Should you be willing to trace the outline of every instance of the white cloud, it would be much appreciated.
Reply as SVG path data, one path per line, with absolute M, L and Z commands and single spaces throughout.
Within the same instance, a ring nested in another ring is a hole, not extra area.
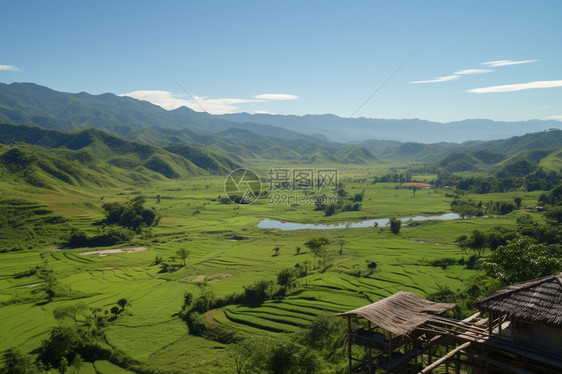
M 455 80 L 459 78 L 461 76 L 457 75 L 450 75 L 448 76 L 438 77 L 438 78 L 431 80 L 413 81 L 409 83 L 411 83 L 415 84 L 430 83 L 437 83 L 442 82 Z
M 549 116 L 545 118 L 548 120 L 555 120 L 562 121 L 562 115 L 553 115 L 555 116 Z
M 253 97 L 257 99 L 271 101 L 278 101 L 295 100 L 299 98 L 299 97 L 295 95 L 285 94 L 260 94 L 258 95 L 254 95 Z
M 0 65 L 0 71 L 10 71 L 15 72 L 20 70 L 20 69 L 14 66 L 8 65 Z
M 500 60 L 484 62 L 481 63 L 482 65 L 486 65 L 490 67 L 498 67 L 512 65 L 523 64 L 537 62 L 541 60 L 531 59 L 533 60 L 521 60 L 517 61 L 509 60 Z
M 191 106 L 193 103 L 187 100 L 181 98 L 166 91 L 157 91 L 142 90 L 126 93 L 119 96 L 126 96 L 134 98 L 140 100 L 144 100 L 160 106 L 165 109 L 170 110 L 175 109 L 182 106 Z
M 185 95 L 179 95 L 171 93 L 167 91 L 162 91 L 140 90 L 120 95 L 134 98 L 140 100 L 144 100 L 168 110 L 172 110 L 184 106 L 199 112 L 206 111 L 212 114 L 222 114 L 239 112 L 238 104 L 286 100 L 296 100 L 298 96 L 285 94 L 266 94 L 256 95 L 251 99 L 226 98 L 210 99 L 206 97 L 194 96 L 195 101 Z
M 478 88 L 467 90 L 467 92 L 478 93 L 488 93 L 507 92 L 518 91 L 522 90 L 543 88 L 562 87 L 562 80 L 553 80 L 551 81 L 538 81 L 526 83 L 504 85 L 492 86 L 488 87 Z
M 486 69 L 466 69 L 453 73 L 456 75 L 463 75 L 478 74 L 491 72 L 494 70 Z

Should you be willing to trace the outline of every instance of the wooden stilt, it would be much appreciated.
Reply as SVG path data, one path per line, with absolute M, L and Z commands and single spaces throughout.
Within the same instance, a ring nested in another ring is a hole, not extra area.
M 351 319 L 352 318 L 348 317 L 348 342 L 347 340 L 348 346 L 348 353 L 349 369 L 349 373 L 351 374 L 353 369 L 352 356 L 352 351 L 351 332 Z
M 372 357 L 372 350 L 370 346 L 368 349 L 368 372 L 369 374 L 373 374 Z M 372 336 L 372 328 L 371 323 L 368 319 L 368 331 L 371 336 Z

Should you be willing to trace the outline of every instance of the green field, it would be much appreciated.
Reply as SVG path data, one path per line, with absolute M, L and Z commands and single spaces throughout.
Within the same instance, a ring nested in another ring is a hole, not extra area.
M 293 205 L 268 204 L 264 196 L 252 205 L 221 204 L 218 196 L 224 196 L 224 176 L 209 176 L 173 181 L 141 183 L 133 187 L 123 184 L 112 188 L 77 190 L 62 185 L 54 190 L 39 192 L 32 188 L 17 190 L 12 183 L 0 182 L 0 193 L 29 201 L 49 211 L 48 215 L 65 217 L 65 222 L 52 225 L 49 235 L 34 232 L 24 250 L 0 254 L 0 352 L 15 346 L 26 352 L 33 352 L 56 323 L 52 313 L 56 307 L 83 301 L 90 307 L 108 310 L 121 298 L 126 298 L 131 306 L 106 328 L 107 344 L 144 366 L 160 370 L 198 371 L 204 373 L 233 372 L 224 344 L 190 335 L 186 323 L 178 317 L 183 303 L 183 295 L 188 291 L 197 296 L 204 287 L 220 297 L 242 292 L 244 287 L 262 279 L 274 281 L 279 270 L 307 261 L 313 265 L 315 257 L 303 244 L 313 236 L 326 236 L 331 242 L 328 246 L 329 266 L 310 270 L 307 276 L 299 278 L 299 287 L 284 297 L 267 301 L 260 305 L 230 305 L 205 313 L 206 322 L 245 335 L 261 335 L 274 339 L 300 330 L 319 316 L 331 315 L 374 302 L 401 290 L 408 290 L 423 296 L 445 287 L 459 290 L 477 273 L 458 262 L 465 257 L 453 242 L 460 234 L 470 234 L 476 227 L 486 232 L 497 226 L 514 227 L 516 218 L 524 214 L 521 210 L 507 215 L 448 221 L 427 221 L 415 226 L 404 223 L 400 233 L 394 236 L 388 228 L 376 227 L 351 229 L 282 231 L 256 228 L 257 223 L 264 218 L 304 223 L 335 222 L 379 218 L 441 215 L 449 212 L 452 198 L 446 196 L 447 190 L 418 190 L 414 197 L 411 190 L 396 189 L 397 183 L 370 183 L 374 175 L 381 173 L 390 166 L 378 164 L 365 166 L 329 165 L 341 170 L 339 177 L 349 195 L 365 191 L 361 210 L 341 213 L 328 217 L 309 204 Z M 95 223 L 104 217 L 101 206 L 104 202 L 125 201 L 140 195 L 147 197 L 146 207 L 155 209 L 162 217 L 160 224 L 152 229 L 152 236 L 137 235 L 130 244 L 111 248 L 147 248 L 143 251 L 87 255 L 81 252 L 108 248 L 62 249 L 48 238 L 67 235 L 72 227 L 94 235 L 100 227 Z M 56 273 L 60 295 L 46 303 L 42 280 L 25 272 L 44 262 Z M 174 272 L 163 272 L 154 262 L 155 256 L 163 256 L 163 260 L 180 265 L 176 253 L 181 247 L 190 250 L 187 265 Z M 523 198 L 523 205 L 534 205 L 539 193 L 511 193 L 469 196 L 475 200 L 512 200 L 515 194 Z M 106 373 L 127 372 L 106 361 L 84 362 L 81 373 Z M 446 267 L 434 266 L 434 262 L 443 258 L 453 259 L 454 263 Z M 368 274 L 367 264 L 374 260 L 378 265 L 372 274 Z M 260 174 L 268 171 L 265 164 L 251 166 Z M 344 240 L 342 254 L 338 242 Z M 279 255 L 274 255 L 274 247 L 279 247 Z M 302 248 L 297 256 L 295 249 L 298 245 Z M 156 195 L 161 195 L 161 202 L 157 204 Z

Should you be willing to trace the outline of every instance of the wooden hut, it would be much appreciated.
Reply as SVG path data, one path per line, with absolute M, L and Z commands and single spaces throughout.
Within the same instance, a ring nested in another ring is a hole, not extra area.
M 454 304 L 432 302 L 409 292 L 403 291 L 375 303 L 340 314 L 348 320 L 347 348 L 350 372 L 370 373 L 381 372 L 404 373 L 446 373 L 501 374 L 505 373 L 524 374 L 540 373 L 545 374 L 562 374 L 562 273 L 508 286 L 476 302 L 479 312 L 461 321 L 457 321 L 439 315 L 454 307 Z
M 438 303 L 427 300 L 407 291 L 401 291 L 387 298 L 363 307 L 339 314 L 348 319 L 348 326 L 347 347 L 350 372 L 361 372 L 374 373 L 376 369 L 392 370 L 407 364 L 425 351 L 422 346 L 432 338 L 426 331 L 419 331 L 418 328 L 434 316 L 453 308 L 456 304 L 446 303 Z M 367 326 L 352 328 L 352 318 L 359 318 L 367 321 Z M 360 356 L 354 355 L 353 345 L 360 346 L 366 349 Z M 412 372 L 417 372 L 416 368 L 412 366 Z
M 487 297 L 477 300 L 476 305 L 480 311 L 488 313 L 489 317 L 488 321 L 490 332 L 501 338 L 508 339 L 521 345 L 527 346 L 558 353 L 562 356 L 562 273 L 556 274 L 511 285 L 500 290 Z M 495 331 L 493 325 L 497 325 Z

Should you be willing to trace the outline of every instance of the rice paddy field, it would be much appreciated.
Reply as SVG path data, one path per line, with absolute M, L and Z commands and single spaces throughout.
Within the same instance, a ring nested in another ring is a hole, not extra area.
M 146 206 L 155 209 L 162 217 L 159 226 L 152 228 L 152 236 L 138 236 L 126 245 L 107 248 L 88 248 L 66 249 L 45 239 L 30 240 L 23 251 L 0 253 L 0 352 L 15 346 L 28 353 L 38 348 L 56 322 L 52 313 L 56 307 L 81 301 L 91 307 L 109 310 L 120 298 L 126 298 L 131 305 L 106 328 L 107 344 L 151 368 L 202 373 L 234 372 L 223 344 L 190 335 L 186 324 L 178 317 L 186 291 L 196 296 L 204 289 L 210 289 L 219 297 L 243 292 L 244 287 L 263 279 L 275 281 L 279 270 L 308 262 L 310 269 L 307 276 L 299 278 L 299 287 L 284 297 L 267 301 L 258 306 L 230 305 L 207 312 L 204 316 L 206 323 L 219 325 L 240 333 L 274 338 L 301 330 L 318 316 L 332 315 L 374 302 L 404 289 L 423 296 L 445 287 L 456 290 L 476 274 L 459 260 L 466 259 L 454 242 L 455 238 L 476 229 L 487 231 L 497 226 L 513 227 L 517 217 L 527 213 L 518 211 L 502 216 L 442 221 L 425 221 L 415 225 L 404 222 L 398 236 L 383 227 L 325 230 L 307 230 L 285 231 L 257 228 L 258 221 L 265 218 L 302 223 L 341 222 L 390 217 L 433 216 L 450 212 L 451 197 L 447 196 L 448 190 L 418 189 L 415 196 L 411 190 L 396 188 L 396 183 L 370 183 L 373 177 L 388 169 L 388 164 L 359 167 L 331 165 L 340 171 L 339 179 L 349 195 L 364 193 L 361 210 L 326 216 L 309 204 L 269 204 L 264 196 L 252 205 L 222 204 L 220 197 L 224 197 L 224 176 L 197 178 L 100 190 L 75 191 L 62 187 L 49 191 L 26 190 L 16 191 L 12 185 L 0 183 L 0 191 L 6 196 L 16 196 L 46 209 L 48 216 L 62 216 L 66 221 L 52 225 L 51 237 L 68 235 L 70 228 L 78 228 L 92 234 L 99 230 L 97 223 L 103 218 L 102 203 L 110 201 L 125 201 L 140 195 L 147 197 Z M 27 271 L 44 262 L 55 272 L 61 293 L 50 302 L 45 301 L 42 280 Z M 314 236 L 325 236 L 331 241 L 327 248 L 330 267 L 313 266 L 316 260 L 304 243 Z M 123 373 L 128 372 L 107 361 L 84 362 L 80 369 L 81 373 Z M 155 264 L 155 256 L 162 256 L 166 262 L 180 264 L 176 252 L 183 248 L 190 251 L 186 266 L 175 272 L 161 272 L 161 267 Z M 465 196 L 476 200 L 513 200 L 514 193 Z M 534 205 L 538 195 L 521 191 L 522 205 Z M 454 260 L 447 266 L 434 266 L 434 262 L 445 258 Z M 253 166 L 260 175 L 267 173 L 267 166 L 257 164 Z M 378 265 L 370 275 L 366 264 L 374 261 Z M 123 249 L 87 254 L 87 251 Z M 428 175 L 421 178 L 429 180 L 434 176 Z

